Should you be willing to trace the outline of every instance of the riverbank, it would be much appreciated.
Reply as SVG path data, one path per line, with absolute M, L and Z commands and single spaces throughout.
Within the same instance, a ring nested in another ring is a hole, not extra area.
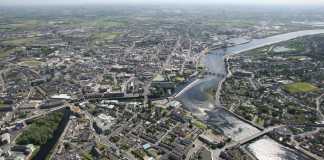
M 284 39 L 280 40 L 275 40 L 271 42 L 262 43 L 263 45 L 259 44 L 255 46 L 255 48 L 250 49 L 251 46 L 247 46 L 247 48 L 240 48 L 238 47 L 239 50 L 229 50 L 232 51 L 225 54 L 224 59 L 225 64 L 224 66 L 226 70 L 226 76 L 221 80 L 219 82 L 217 91 L 215 95 L 215 107 L 221 106 L 220 100 L 221 92 L 223 85 L 223 83 L 227 81 L 226 80 L 232 76 L 232 72 L 230 71 L 233 71 L 232 67 L 238 67 L 234 65 L 238 63 L 236 63 L 232 66 L 229 65 L 232 63 L 229 63 L 230 59 L 234 56 L 241 53 L 262 47 L 268 47 L 271 45 L 276 45 L 276 43 L 282 42 L 301 37 L 306 36 L 318 34 L 322 34 L 323 32 L 322 31 L 318 32 L 310 32 L 308 31 L 304 33 L 306 34 L 299 34 L 303 32 L 298 32 L 298 36 L 294 35 L 293 35 L 289 37 L 284 37 Z M 291 156 L 289 157 L 299 156 L 303 153 L 304 154 L 314 158 L 312 155 L 304 151 L 297 147 L 294 147 L 290 146 L 289 148 L 297 154 L 295 155 L 290 153 L 289 151 L 277 149 L 273 151 L 266 154 L 266 150 L 262 149 L 258 147 L 254 148 L 255 149 L 255 153 L 254 154 L 261 159 L 265 159 L 270 156 L 274 155 L 278 155 L 279 151 L 284 156 Z M 278 148 L 282 148 L 279 146 L 279 144 L 283 143 L 281 142 L 276 141 L 272 144 L 280 147 L 276 147 Z M 261 140 L 257 140 L 257 142 L 263 141 Z M 228 105 L 229 108 L 232 105 Z M 254 59 L 250 57 L 249 59 Z M 237 58 L 241 60 L 243 59 L 239 58 Z M 233 82 L 234 83 L 229 83 L 231 84 L 235 83 Z M 317 98 L 320 99 L 321 97 Z M 228 134 L 227 132 L 226 135 Z M 269 146 L 271 145 L 266 145 Z
M 223 83 L 229 78 L 232 76 L 232 72 L 231 72 L 229 64 L 228 66 L 228 61 L 230 58 L 230 56 L 225 56 L 224 62 L 225 64 L 226 71 L 226 75 L 219 83 L 217 87 L 217 88 L 215 96 L 215 106 L 221 106 L 220 100 L 220 96 Z
M 257 39 L 253 40 L 249 43 L 228 48 L 211 51 L 203 57 L 201 61 L 209 72 L 213 73 L 213 75 L 207 76 L 195 83 L 180 96 L 176 98 L 182 103 L 184 107 L 190 111 L 199 118 L 205 121 L 209 126 L 217 128 L 222 130 L 224 134 L 229 136 L 237 140 L 243 139 L 258 132 L 257 128 L 252 127 L 251 125 L 244 122 L 238 119 L 234 116 L 226 112 L 220 112 L 220 105 L 219 96 L 221 92 L 224 82 L 232 75 L 230 66 L 227 63 L 230 58 L 237 54 L 258 48 L 270 45 L 304 36 L 319 34 L 324 34 L 324 29 L 321 30 L 311 30 L 301 31 L 283 34 L 270 37 L 262 39 Z M 209 98 L 208 91 L 212 89 L 216 89 L 215 95 L 211 95 L 215 98 Z M 219 152 L 213 149 L 213 158 L 218 158 Z M 214 75 L 221 75 L 224 74 L 224 77 L 219 77 Z
M 40 146 L 40 149 L 38 153 L 33 158 L 33 160 L 43 160 L 49 158 L 50 155 L 58 141 L 61 136 L 61 135 L 64 131 L 68 123 L 70 118 L 71 112 L 68 108 L 65 108 L 63 112 L 64 112 L 63 118 L 62 119 L 59 124 L 59 125 L 56 130 L 55 130 L 52 138 L 45 144 Z
M 53 147 L 52 150 L 48 156 L 50 158 L 48 158 L 49 160 L 53 159 L 54 154 L 56 153 L 60 146 L 60 144 L 61 146 L 63 142 L 62 141 L 71 124 L 71 120 L 69 120 L 66 125 L 64 129 L 56 143 Z
M 219 100 L 222 87 L 223 84 L 226 80 L 227 79 L 231 77 L 232 75 L 228 61 L 230 59 L 234 56 L 243 52 L 244 52 L 266 46 L 275 44 L 281 42 L 286 41 L 300 37 L 306 36 L 319 34 L 323 34 L 324 33 L 324 29 L 321 29 L 317 30 L 309 30 L 299 31 L 282 34 L 277 35 L 265 38 L 266 39 L 260 39 L 261 43 L 258 43 L 256 39 L 244 44 L 245 45 L 239 45 L 229 48 L 231 49 L 226 49 L 224 56 L 224 67 L 226 71 L 226 76 L 222 79 L 220 80 L 218 85 L 217 87 L 217 91 L 215 95 L 215 106 L 220 106 L 220 100 Z M 217 50 L 213 52 L 217 53 L 216 54 L 220 52 Z M 267 39 L 271 41 L 267 42 Z M 255 44 L 254 46 L 252 45 Z M 242 46 L 244 47 L 239 47 Z
M 208 72 L 213 74 L 206 76 L 193 84 L 188 84 L 192 87 L 185 89 L 187 90 L 175 99 L 179 100 L 183 104 L 185 108 L 192 112 L 194 114 L 204 119 L 208 119 L 206 111 L 207 113 L 215 109 L 219 104 L 219 97 L 222 86 L 224 82 L 231 74 L 230 70 L 225 62 L 234 55 L 239 54 L 246 51 L 289 40 L 304 36 L 319 34 L 324 34 L 324 29 L 319 29 L 317 30 L 307 30 L 288 33 L 273 36 L 262 39 L 255 39 L 248 43 L 231 47 L 224 49 L 220 49 L 212 51 L 209 51 L 209 54 L 202 54 L 200 58 L 201 62 L 206 68 Z M 206 94 L 212 89 L 215 89 L 217 94 L 213 95 Z M 217 75 L 225 75 L 223 76 L 215 76 Z M 212 96 L 213 98 L 209 97 Z

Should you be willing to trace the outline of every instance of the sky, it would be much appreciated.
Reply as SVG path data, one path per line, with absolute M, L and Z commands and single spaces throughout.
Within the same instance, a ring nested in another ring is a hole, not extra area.
M 324 0 L 0 0 L 0 6 L 3 5 L 53 5 L 66 4 L 70 5 L 77 4 L 75 5 L 86 4 L 164 4 L 173 4 L 171 3 L 180 4 L 238 4 L 238 5 L 242 4 L 267 5 L 324 5 Z

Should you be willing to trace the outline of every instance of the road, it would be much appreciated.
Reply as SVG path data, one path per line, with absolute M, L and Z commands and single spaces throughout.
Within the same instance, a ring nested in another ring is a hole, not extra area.
M 318 113 L 320 123 L 323 123 L 324 119 L 324 116 L 320 108 L 321 100 L 324 96 L 324 94 L 320 95 L 320 96 L 316 98 L 316 109 Z M 315 130 L 306 132 L 299 134 L 298 135 L 299 137 L 303 137 L 311 135 L 316 133 L 320 131 L 322 129 L 319 127 L 318 126 Z
M 186 64 L 187 60 L 191 58 L 192 46 L 192 40 L 193 39 L 189 38 L 189 45 L 188 52 L 185 58 L 184 59 L 183 64 L 182 62 L 180 73 L 183 73 L 185 64 Z
M 16 121 L 11 123 L 11 125 L 14 125 L 18 123 L 24 123 L 26 121 L 34 119 L 39 117 L 44 116 L 51 113 L 64 108 L 67 106 L 64 105 L 59 107 L 58 107 L 50 109 L 50 110 L 43 112 L 39 114 L 34 115 L 30 117 L 23 119 L 16 120 Z
M 253 135 L 239 141 L 237 141 L 230 143 L 226 145 L 221 149 L 210 150 L 212 153 L 212 159 L 214 160 L 218 160 L 219 158 L 219 156 L 221 152 L 231 148 L 237 146 L 244 144 L 245 144 L 262 136 L 276 129 L 283 127 L 285 127 L 285 125 L 280 125 L 276 126 L 270 127 L 266 129 L 264 129 L 264 130 Z
M 90 121 L 90 125 L 92 132 L 93 132 L 96 139 L 98 143 L 105 145 L 105 146 L 114 148 L 119 150 L 119 148 L 113 143 L 108 140 L 113 136 L 117 135 L 130 123 L 125 123 L 121 126 L 116 129 L 111 133 L 108 136 L 97 134 L 93 126 L 94 119 L 92 115 L 89 112 L 85 111 L 84 112 L 86 116 L 89 120 Z M 127 159 L 132 160 L 136 160 L 136 159 L 131 153 L 127 152 L 124 153 L 126 154 L 123 154 Z M 138 115 L 136 114 L 132 116 L 128 122 L 131 122 L 133 118 L 134 118 Z
M 179 37 L 175 45 L 172 50 L 171 54 L 168 55 L 165 62 L 162 64 L 162 68 L 160 68 L 160 69 L 155 75 L 161 74 L 165 68 L 167 68 L 169 65 L 172 57 L 175 53 L 176 50 L 180 47 L 181 37 Z M 152 83 L 152 81 L 151 79 L 145 87 L 144 85 L 144 94 L 143 92 L 144 100 L 144 106 L 147 106 L 148 104 L 148 96 L 150 93 L 150 87 Z M 157 51 L 158 53 L 160 52 L 160 48 L 159 47 Z
M 136 116 L 137 118 L 137 114 L 134 114 L 127 122 L 127 123 L 122 124 L 122 125 L 113 131 L 107 136 L 106 135 L 107 139 L 110 139 L 110 137 L 117 135 L 127 126 L 128 126 L 131 121 L 132 123 L 132 121 Z
M 151 80 L 143 87 L 144 93 L 143 91 L 144 100 L 143 104 L 144 102 L 144 107 L 148 106 L 148 96 L 150 93 L 150 89 L 152 82 L 152 80 Z M 159 54 L 160 50 L 160 48 L 158 48 L 157 51 L 157 56 Z M 162 72 L 160 69 L 159 73 Z
M 225 146 L 223 149 L 226 149 L 231 148 L 238 145 L 245 144 L 262 136 L 270 132 L 271 132 L 276 129 L 284 127 L 286 125 L 279 125 L 277 126 L 270 127 L 266 129 L 264 129 L 264 130 L 253 135 L 243 139 L 239 141 L 236 141 Z
M 220 150 L 212 150 L 212 154 L 213 160 L 216 159 L 218 159 L 220 153 L 226 149 L 232 148 L 232 147 L 247 143 L 272 131 L 275 129 L 279 128 L 284 127 L 284 125 L 280 125 L 280 126 L 271 127 L 264 130 L 256 134 L 246 138 L 240 141 L 234 142 L 227 145 L 222 149 Z M 230 69 L 229 64 L 226 69 L 227 69 L 227 75 L 219 82 L 215 97 L 216 100 L 215 105 L 217 106 L 221 106 L 219 99 L 220 97 L 220 93 L 222 86 L 226 79 L 232 76 L 232 73 Z M 323 98 L 324 94 L 321 95 L 321 96 L 316 99 L 316 102 L 317 110 L 319 114 L 321 120 L 324 120 L 324 116 L 322 112 L 320 111 L 320 107 L 321 99 Z M 286 94 L 282 92 L 280 92 L 282 95 L 287 97 L 287 98 L 295 100 L 297 103 L 310 109 L 314 109 L 301 103 L 293 97 Z M 300 149 L 300 147 L 297 149 L 299 149 L 306 154 L 312 157 L 316 157 L 316 154 L 315 156 L 307 151 L 302 151 L 305 149 Z M 257 89 L 256 85 L 252 82 L 251 83 L 252 87 L 255 89 Z M 228 61 L 229 57 L 227 55 L 225 58 L 225 61 Z M 319 129 L 318 127 L 316 131 Z
M 190 160 L 190 156 L 191 157 L 196 153 L 197 153 L 200 148 L 204 146 L 206 146 L 198 139 L 197 139 L 193 142 L 194 146 L 194 147 L 191 148 L 188 152 L 185 160 Z
M 251 85 L 254 90 L 257 90 L 258 88 L 254 80 L 255 76 L 256 75 L 252 72 L 247 72 L 251 74 L 251 77 L 249 78 L 248 79 Z
M 1 92 L 4 93 L 5 91 L 6 86 L 5 88 L 5 82 L 3 77 L 4 71 L 5 70 L 1 70 L 0 73 L 0 80 Z
M 319 119 L 321 122 L 324 121 L 324 115 L 321 110 L 321 105 L 322 99 L 324 96 L 324 92 L 323 94 L 316 98 L 316 110 L 317 110 L 319 115 Z
M 300 148 L 300 143 L 295 140 L 295 136 L 293 136 L 292 139 L 292 141 L 295 145 L 295 149 L 296 149 L 310 157 L 314 158 L 312 159 L 320 160 L 324 160 L 323 158 L 316 155 L 308 151 L 301 147 Z
M 296 141 L 296 137 L 303 137 L 310 136 L 320 131 L 320 128 L 316 128 L 315 130 L 303 133 L 296 135 L 295 135 L 291 138 L 293 143 L 295 144 L 295 148 L 300 151 L 309 156 L 315 159 L 322 160 L 324 160 L 324 159 L 306 150 L 299 145 L 301 145 L 300 142 Z M 322 99 L 324 96 L 324 94 L 323 94 L 316 98 L 316 110 L 317 110 L 320 122 L 323 122 L 324 118 L 324 116 L 320 108 L 320 106 Z
M 181 45 L 181 37 L 179 36 L 177 41 L 175 45 L 172 50 L 171 54 L 168 55 L 165 62 L 162 67 L 160 71 L 161 73 L 165 68 L 169 67 L 170 62 L 173 55 L 177 53 L 176 52 Z
M 159 139 L 155 144 L 156 146 L 161 143 L 162 140 L 175 128 L 180 124 L 178 123 L 172 127 Z

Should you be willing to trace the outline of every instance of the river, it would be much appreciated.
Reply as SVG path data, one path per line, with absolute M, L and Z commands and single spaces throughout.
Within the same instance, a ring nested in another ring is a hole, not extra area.
M 51 152 L 57 143 L 62 133 L 63 133 L 66 126 L 69 120 L 71 113 L 70 109 L 66 108 L 64 108 L 60 110 L 65 113 L 64 114 L 60 123 L 59 124 L 58 128 L 54 131 L 53 136 L 52 138 L 48 140 L 46 144 L 40 146 L 40 149 L 33 159 L 34 160 L 42 160 L 46 159 L 49 155 L 49 154 L 53 154 Z
M 310 160 L 312 159 L 308 157 L 303 154 L 302 154 L 297 151 L 284 146 L 278 143 L 270 138 L 266 136 L 260 139 L 245 146 L 246 149 L 255 157 L 260 160 Z M 266 147 L 263 146 L 268 146 Z
M 250 50 L 269 45 L 297 38 L 299 37 L 324 33 L 324 29 L 317 30 L 307 30 L 287 33 L 273 36 L 261 39 L 255 39 L 248 43 L 243 44 L 223 49 L 219 49 L 212 51 L 203 58 L 202 62 L 210 73 L 215 73 L 205 76 L 204 78 L 197 81 L 188 88 L 175 98 L 184 104 L 183 105 L 195 115 L 208 123 L 208 125 L 218 129 L 226 135 L 236 141 L 249 137 L 249 136 L 260 132 L 258 129 L 244 122 L 225 111 L 215 106 L 215 102 L 214 95 L 208 94 L 208 91 L 212 89 L 216 90 L 223 77 L 214 75 L 226 75 L 225 62 L 224 63 L 225 56 L 229 56 Z M 262 152 L 256 146 L 259 144 L 270 144 L 274 147 L 272 151 L 267 154 L 272 156 L 273 159 L 282 159 L 282 157 L 294 157 L 296 154 L 292 154 L 284 148 L 278 143 L 270 139 L 261 139 L 250 145 L 249 150 L 260 160 L 266 160 L 269 158 L 262 156 Z M 303 157 L 300 153 L 299 157 Z
M 317 30 L 308 30 L 286 33 L 273 36 L 261 39 L 255 39 L 247 43 L 230 47 L 224 49 L 220 49 L 214 50 L 202 58 L 202 64 L 207 68 L 208 72 L 215 73 L 210 75 L 205 76 L 205 78 L 201 79 L 180 95 L 177 96 L 177 100 L 181 101 L 184 105 L 188 109 L 201 118 L 206 120 L 209 117 L 206 117 L 208 112 L 213 111 L 215 108 L 214 104 L 215 104 L 214 96 L 207 93 L 208 90 L 217 88 L 218 84 L 224 78 L 220 76 L 216 76 L 213 74 L 221 75 L 225 75 L 226 73 L 224 60 L 225 56 L 229 56 L 234 54 L 238 54 L 246 51 L 269 45 L 284 41 L 290 40 L 296 38 L 309 35 L 321 34 L 324 33 L 324 29 L 319 29 Z

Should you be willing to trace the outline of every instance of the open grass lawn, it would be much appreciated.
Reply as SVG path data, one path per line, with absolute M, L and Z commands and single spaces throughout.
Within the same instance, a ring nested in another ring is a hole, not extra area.
M 9 45 L 19 46 L 24 45 L 29 45 L 33 43 L 31 42 L 33 42 L 37 39 L 34 37 L 30 37 L 26 38 L 20 38 L 5 40 L 1 42 L 2 44 Z
M 93 160 L 93 156 L 88 152 L 84 152 L 82 156 L 82 160 Z
M 198 128 L 203 129 L 207 129 L 208 128 L 206 124 L 203 123 L 198 120 L 194 119 L 192 122 L 192 124 Z
M 206 23 L 210 26 L 215 27 L 251 27 L 255 25 L 256 23 L 255 21 L 243 20 L 225 20 L 215 21 L 211 20 L 213 21 L 209 21 Z
M 72 27 L 78 26 L 89 27 L 94 27 L 104 29 L 109 29 L 115 27 L 122 27 L 127 25 L 127 22 L 125 21 L 120 21 L 107 18 L 98 18 L 100 19 L 89 20 L 85 21 L 85 20 L 76 19 L 72 20 L 64 25 Z
M 103 28 L 106 28 L 119 27 L 126 25 L 122 22 L 115 21 L 107 19 L 100 19 L 94 22 L 95 26 Z
M 101 33 L 96 33 L 92 35 L 92 39 L 95 40 L 104 41 L 102 40 L 110 41 L 114 39 L 120 35 L 122 33 L 116 32 L 105 32 Z
M 24 20 L 14 24 L 10 24 L 12 28 L 13 27 L 19 29 L 34 29 L 40 26 L 42 26 L 46 24 L 46 22 L 39 20 L 30 19 L 28 20 Z
M 1 23 L 0 26 L 0 32 L 2 28 L 3 31 L 8 31 L 8 30 L 12 31 L 17 30 L 32 30 L 37 28 L 40 27 L 48 25 L 46 21 L 33 19 L 25 19 L 23 20 L 15 20 L 14 23 L 9 22 L 7 23 Z
M 290 93 L 301 93 L 310 92 L 317 91 L 318 89 L 317 87 L 309 83 L 303 82 L 299 82 L 290 84 L 284 86 L 284 89 Z

